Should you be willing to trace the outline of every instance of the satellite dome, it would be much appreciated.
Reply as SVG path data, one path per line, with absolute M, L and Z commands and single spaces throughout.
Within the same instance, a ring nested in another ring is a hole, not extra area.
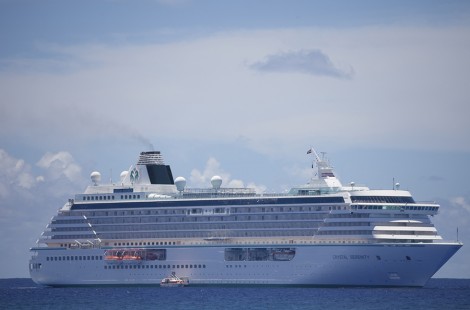
M 120 175 L 120 180 L 122 184 L 124 181 L 124 180 L 128 174 L 128 171 L 122 171 Z
M 101 180 L 101 174 L 99 172 L 95 171 L 93 171 L 90 176 L 92 181 L 96 187 L 97 184 L 98 186 L 98 184 Z
M 220 189 L 222 183 L 222 179 L 221 177 L 216 175 L 211 178 L 211 182 L 213 189 Z
M 175 184 L 178 191 L 180 192 L 184 191 L 184 189 L 186 185 L 186 179 L 183 177 L 177 177 L 174 181 Z

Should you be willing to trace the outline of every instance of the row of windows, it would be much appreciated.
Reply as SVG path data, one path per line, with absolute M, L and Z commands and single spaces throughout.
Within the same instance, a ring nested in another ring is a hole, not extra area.
M 106 195 L 108 196 L 103 196 L 99 195 L 101 196 L 84 196 L 83 199 L 84 201 L 88 201 L 109 200 L 114 200 L 115 198 L 114 196 Z
M 74 235 L 54 235 L 50 238 L 53 239 L 88 239 L 92 240 L 92 239 L 96 238 L 96 235 L 94 234 L 78 234 Z
M 337 204 L 344 203 L 344 198 L 339 196 L 337 197 L 307 197 L 277 196 L 273 197 L 259 196 L 258 197 L 242 199 L 237 198 L 217 199 L 185 199 L 181 200 L 177 199 L 168 199 L 148 201 L 129 201 L 125 203 L 74 203 L 71 208 L 73 210 L 92 210 L 127 209 L 134 209 L 151 208 L 155 207 L 160 208 L 189 207 L 187 208 L 204 207 L 247 206 L 259 206 L 284 205 L 303 205 L 307 206 L 310 204 L 314 205 L 325 204 Z
M 247 237 L 285 237 L 322 235 L 371 235 L 371 230 L 339 230 L 317 231 L 317 229 L 278 229 L 276 230 L 241 230 L 237 231 L 233 230 L 229 230 L 216 232 L 210 231 L 182 231 L 148 232 L 126 233 L 115 232 L 117 233 L 100 233 L 100 238 L 105 239 L 133 239 L 184 238 L 207 238 L 222 237 L 226 238 Z M 52 239 L 59 239 L 74 240 L 80 238 L 90 238 L 94 236 L 70 235 L 62 235 L 60 236 L 52 236 Z M 422 235 L 427 234 L 434 235 L 435 232 L 414 232 L 410 233 L 396 232 L 385 231 L 384 234 L 409 234 Z
M 299 220 L 322 220 L 327 217 L 339 217 L 348 218 L 367 217 L 362 215 L 357 215 L 348 213 L 344 214 L 338 214 L 329 216 L 327 213 L 309 213 L 305 214 L 297 213 L 289 213 L 291 214 L 269 215 L 241 215 L 219 216 L 206 216 L 194 217 L 182 216 L 160 217 L 155 216 L 135 217 L 120 217 L 98 218 L 89 218 L 88 221 L 82 220 L 53 220 L 51 225 L 62 224 L 82 224 L 89 223 L 92 225 L 108 224 L 145 223 L 164 223 L 179 222 L 183 223 L 200 222 L 229 222 L 252 221 L 276 221 Z
M 334 227 L 351 226 L 368 226 L 373 225 L 369 222 L 326 222 L 321 225 L 323 227 Z
M 46 256 L 46 261 L 72 261 L 91 260 L 101 260 L 104 258 L 101 256 L 48 256 L 47 258 Z
M 281 229 L 288 228 L 318 228 L 319 226 L 326 227 L 342 227 L 371 226 L 400 226 L 423 227 L 433 227 L 433 224 L 421 223 L 395 222 L 308 222 L 285 222 L 277 223 L 273 222 L 249 223 L 243 223 L 219 224 L 192 224 L 164 225 L 160 224 L 156 225 L 125 225 L 114 225 L 98 227 L 95 227 L 95 231 L 99 234 L 110 231 L 111 232 L 118 232 L 163 231 L 169 231 L 180 230 L 184 231 L 195 230 L 225 230 L 230 229 L 234 230 L 247 229 L 269 229 L 276 228 Z M 52 231 L 85 231 L 91 229 L 88 227 L 82 227 L 78 228 L 68 227 L 62 228 L 53 228 Z M 149 241 L 149 245 L 157 245 L 159 244 L 152 241 L 152 244 Z M 167 245 L 167 242 L 160 242 L 160 245 Z M 134 245 L 147 245 L 145 244 L 139 243 Z M 126 244 L 133 246 L 133 242 Z
M 229 213 L 264 213 L 269 212 L 273 213 L 286 212 L 310 212 L 315 211 L 319 212 L 321 211 L 342 210 L 346 210 L 349 208 L 344 205 L 331 205 L 333 206 L 325 205 L 321 205 L 319 206 L 299 206 L 277 207 L 247 207 L 231 208 Z
M 97 226 L 93 227 L 96 233 L 109 232 L 123 232 L 130 231 L 128 232 L 151 231 L 168 231 L 181 230 L 185 231 L 196 230 L 216 230 L 237 229 L 235 230 L 244 229 L 269 229 L 275 228 L 279 229 L 290 228 L 314 228 L 319 226 L 323 221 L 298 221 L 296 222 L 265 222 L 217 223 L 212 224 L 208 223 L 186 224 L 156 224 L 148 225 L 150 224 L 132 225 L 117 225 Z M 65 227 L 61 228 L 52 228 L 52 232 L 81 231 L 90 231 L 89 227 Z
M 392 206 L 382 205 L 384 206 L 378 205 L 353 205 L 352 204 L 351 209 L 356 210 L 365 210 L 363 209 L 372 210 L 391 210 L 410 211 L 437 211 L 439 207 L 429 206 Z
M 160 241 L 162 242 L 129 242 L 125 243 L 125 242 L 114 243 L 115 246 L 137 246 L 156 245 L 176 245 L 176 242 L 164 242 Z
M 166 242 L 161 241 L 159 242 L 116 242 L 112 244 L 115 246 L 142 246 L 169 245 L 175 245 L 178 243 L 174 241 L 173 242 L 169 242 L 165 241 Z M 69 247 L 69 249 L 72 245 L 72 243 L 62 243 L 61 242 L 60 247 Z
M 274 213 L 297 212 L 314 212 L 342 210 L 348 210 L 348 207 L 344 205 L 325 205 L 321 206 L 311 206 L 267 207 L 242 207 L 220 208 L 208 208 L 206 209 L 212 211 L 211 214 L 225 214 L 232 213 L 230 214 L 249 213 Z M 204 214 L 205 209 L 201 208 L 194 209 L 170 208 L 154 208 L 156 209 L 146 210 L 142 209 L 138 210 L 124 210 L 102 211 L 74 211 L 72 215 L 77 215 L 89 217 L 96 216 L 118 216 L 141 215 L 166 215 L 170 214 L 193 215 Z M 140 195 L 132 195 L 136 197 Z
M 325 227 L 332 227 L 353 226 L 399 226 L 420 227 L 434 227 L 434 225 L 426 223 L 404 222 L 326 222 L 320 226 Z
M 433 243 L 433 240 L 419 239 L 390 239 L 380 238 L 382 239 L 377 239 L 377 242 L 380 243 L 421 243 Z
M 55 227 L 51 229 L 52 232 L 56 232 L 73 231 L 77 231 L 75 232 L 82 231 L 90 231 L 90 227 Z
M 433 236 L 437 235 L 437 232 L 433 231 L 374 231 L 374 234 L 378 234 L 397 235 L 415 235 L 419 236 L 420 235 L 424 236 L 429 235 Z
M 426 236 L 434 236 L 438 233 L 431 231 L 395 231 L 383 230 L 385 231 L 374 230 L 373 232 L 369 230 L 328 230 L 326 231 L 320 231 L 316 234 L 319 235 L 373 235 L 371 234 L 377 235 L 375 234 L 384 235 L 405 235 Z
M 415 203 L 414 199 L 412 197 L 406 196 L 351 196 L 351 201 L 354 202 L 363 202 L 382 203 Z
M 419 227 L 434 227 L 434 225 L 429 223 L 425 223 L 409 222 L 374 222 L 374 226 L 400 226 Z
M 200 264 L 172 265 L 153 265 L 127 264 L 113 264 L 111 265 L 106 265 L 105 264 L 104 269 L 181 269 L 189 269 L 202 268 L 206 268 L 206 264 Z
M 154 239 L 177 238 L 204 238 L 223 237 L 271 237 L 294 236 L 312 236 L 315 230 L 311 229 L 304 229 L 306 230 L 298 229 L 294 230 L 286 229 L 276 229 L 274 230 L 243 230 L 237 231 L 233 230 L 215 231 L 172 231 L 152 232 L 120 233 L 122 232 L 110 233 L 100 233 L 99 236 L 102 239 Z M 91 239 L 95 237 L 94 235 L 54 235 L 51 239 L 65 239 L 69 240 L 82 239 Z
M 379 218 L 384 219 L 390 218 L 399 219 L 408 219 L 421 221 L 425 221 L 429 222 L 429 218 L 427 214 L 421 214 L 401 213 L 395 213 L 393 214 L 389 213 L 385 213 L 374 212 L 370 213 L 363 213 L 365 214 L 370 218 L 375 218 L 375 219 Z
M 94 196 L 83 196 L 82 199 L 84 201 L 96 201 L 111 200 L 115 200 L 115 195 L 98 195 Z M 120 195 L 120 199 L 122 200 L 133 199 L 141 199 L 141 195 L 137 194 L 129 195 L 131 194 L 128 195 Z
M 56 220 L 52 221 L 52 225 L 60 224 L 61 225 L 82 224 L 89 223 L 96 228 L 98 228 L 94 225 L 119 224 L 172 223 L 186 223 L 199 223 L 203 224 L 205 222 L 235 222 L 240 223 L 240 221 L 275 221 L 298 220 L 324 220 L 326 217 L 331 218 L 368 218 L 369 216 L 377 217 L 377 214 L 370 215 L 366 213 L 342 213 L 340 214 L 300 214 L 270 215 L 232 216 L 222 217 L 170 217 L 166 218 L 152 217 L 121 217 L 99 218 L 94 218 L 88 219 L 88 222 L 84 220 Z M 52 227 L 53 231 L 85 231 L 89 229 L 89 227 L 84 227 L 80 228 L 76 227 Z M 407 214 L 385 214 L 385 213 L 378 216 L 386 218 L 392 217 L 399 218 L 406 218 L 411 217 Z
M 337 231 L 333 230 L 329 230 L 327 231 L 318 231 L 317 235 L 370 235 L 373 233 L 369 230 L 345 230 Z

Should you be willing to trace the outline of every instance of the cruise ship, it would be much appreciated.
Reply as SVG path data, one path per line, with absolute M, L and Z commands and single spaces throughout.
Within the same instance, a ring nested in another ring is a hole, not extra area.
M 36 283 L 47 286 L 158 285 L 170 273 L 189 280 L 190 285 L 295 285 L 318 286 L 401 286 L 422 287 L 458 250 L 463 244 L 453 241 L 444 241 L 430 220 L 438 213 L 440 206 L 433 202 L 416 202 L 408 191 L 400 190 L 398 183 L 393 189 L 375 190 L 352 183 L 343 186 L 325 156 L 320 156 L 311 148 L 307 153 L 313 157 L 314 177 L 305 185 L 293 187 L 288 193 L 276 194 L 256 193 L 254 189 L 222 187 L 222 178 L 214 176 L 206 189 L 187 188 L 184 177 L 173 178 L 170 166 L 165 164 L 160 151 L 141 152 L 136 164 L 121 173 L 121 180 L 115 184 L 102 184 L 99 172 L 91 173 L 91 183 L 84 192 L 68 200 L 51 220 L 31 251 L 29 267 L 31 277 Z

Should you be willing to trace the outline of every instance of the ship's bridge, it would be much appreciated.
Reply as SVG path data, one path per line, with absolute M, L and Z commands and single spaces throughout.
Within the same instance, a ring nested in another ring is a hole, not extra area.
M 316 172 L 312 162 L 313 173 L 312 177 L 308 183 L 300 186 L 294 187 L 290 190 L 289 194 L 294 195 L 316 195 L 333 194 L 338 192 L 342 190 L 342 184 L 336 176 L 333 170 L 333 168 L 323 154 L 321 159 L 312 147 L 306 154 L 312 154 L 314 157 L 314 161 L 316 168 Z

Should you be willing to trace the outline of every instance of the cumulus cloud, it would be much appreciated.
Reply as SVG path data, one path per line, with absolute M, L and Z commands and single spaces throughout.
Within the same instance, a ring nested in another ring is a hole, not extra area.
M 464 277 L 470 273 L 470 265 L 467 263 L 470 256 L 470 247 L 464 246 L 470 242 L 470 201 L 468 196 L 457 196 L 449 199 L 442 199 L 437 202 L 441 205 L 439 215 L 431 219 L 437 228 L 440 235 L 446 240 L 458 241 L 463 242 L 464 245 L 456 254 L 436 275 L 436 277 L 445 277 L 460 278 Z
M 82 180 L 81 169 L 80 165 L 76 163 L 73 157 L 70 153 L 64 151 L 55 153 L 46 153 L 35 165 L 41 169 L 40 173 L 34 173 L 31 165 L 24 160 L 16 158 L 3 149 L 0 149 L 0 170 L 3 172 L 0 175 L 0 197 L 4 198 L 8 196 L 23 195 L 34 192 L 35 187 L 46 182 L 58 181 L 62 178 L 67 179 L 70 183 L 79 184 Z
M 25 190 L 32 188 L 35 184 L 36 181 L 35 178 L 31 172 L 31 166 L 27 164 L 24 160 L 15 158 L 2 149 L 0 149 L 0 169 L 2 172 L 0 175 L 0 197 L 4 198 L 10 194 L 14 188 Z
M 246 188 L 244 187 L 254 188 L 256 192 L 260 193 L 265 191 L 266 187 L 262 185 L 257 185 L 252 182 L 248 183 L 248 186 L 245 186 L 245 182 L 241 180 L 237 179 L 231 179 L 230 174 L 224 171 L 221 167 L 220 163 L 214 158 L 210 157 L 207 162 L 205 167 L 203 171 L 194 168 L 191 172 L 190 181 L 192 186 L 205 188 L 206 187 L 210 187 L 211 185 L 210 181 L 212 177 L 217 175 L 221 177 L 223 182 L 221 187 L 236 188 Z
M 1 271 L 0 277 L 26 277 L 28 269 L 29 249 L 37 238 L 50 218 L 67 198 L 73 198 L 73 194 L 79 191 L 83 184 L 80 175 L 81 168 L 69 152 L 46 153 L 35 165 L 30 163 L 26 159 L 17 158 L 4 149 L 0 149 L 0 200 L 0 233 L 4 246 L 12 250 L 0 257 L 0 264 L 12 267 Z
M 308 166 L 306 167 L 300 167 L 297 165 L 293 165 L 284 168 L 285 173 L 289 175 L 294 177 L 296 179 L 303 180 L 306 182 L 311 179 L 316 175 L 316 169 L 312 169 L 312 168 Z
M 325 76 L 343 79 L 351 79 L 354 74 L 352 67 L 345 69 L 340 68 L 331 61 L 330 57 L 322 52 L 322 50 L 314 49 L 312 50 L 301 50 L 268 55 L 262 60 L 254 63 L 249 67 L 252 69 L 264 72 L 295 72 L 319 76 Z
M 451 199 L 451 203 L 455 206 L 464 210 L 468 212 L 470 212 L 470 202 L 469 202 L 464 198 L 466 197 L 458 196 L 460 197 L 455 197 Z
M 67 152 L 62 151 L 57 153 L 47 153 L 38 161 L 36 165 L 46 170 L 49 177 L 55 180 L 61 177 L 61 176 L 65 176 L 68 180 L 73 182 L 81 179 L 81 168 L 75 161 L 71 154 Z
M 191 172 L 190 181 L 193 186 L 200 187 L 205 187 L 210 186 L 210 181 L 213 176 L 217 175 L 221 177 L 224 183 L 230 182 L 230 174 L 224 172 L 220 166 L 220 164 L 214 157 L 209 158 L 203 171 L 197 169 L 193 169 Z

